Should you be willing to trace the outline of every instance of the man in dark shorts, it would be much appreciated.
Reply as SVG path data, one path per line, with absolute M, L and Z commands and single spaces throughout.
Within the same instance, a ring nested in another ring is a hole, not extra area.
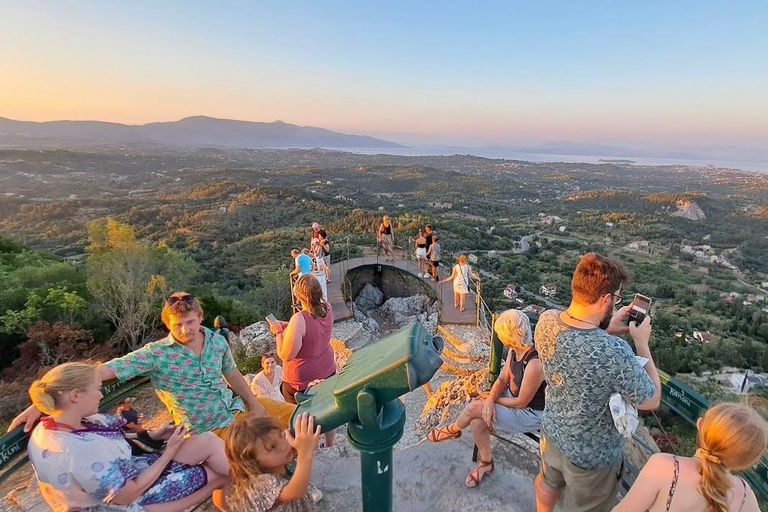
M 614 314 L 614 310 L 621 302 L 621 288 L 628 278 L 627 270 L 618 262 L 594 253 L 588 253 L 580 259 L 571 280 L 572 300 L 566 311 L 548 310 L 540 316 L 535 331 L 535 343 L 547 382 L 546 400 L 542 422 L 540 474 L 536 477 L 535 486 L 538 512 L 552 511 L 563 491 L 565 499 L 563 509 L 572 512 L 595 512 L 612 510 L 622 474 L 624 438 L 614 425 L 609 406 L 610 397 L 616 393 L 639 410 L 654 410 L 660 405 L 661 383 L 648 346 L 651 331 L 650 316 L 639 325 L 634 322 L 624 323 L 632 307 L 626 305 Z M 627 343 L 616 335 L 628 333 L 633 339 L 637 353 L 645 362 L 639 362 Z
M 430 266 L 429 270 L 432 277 L 435 281 L 439 280 L 439 269 L 441 254 L 441 247 L 438 241 L 437 235 L 432 234 L 432 242 L 427 251 L 427 258 Z

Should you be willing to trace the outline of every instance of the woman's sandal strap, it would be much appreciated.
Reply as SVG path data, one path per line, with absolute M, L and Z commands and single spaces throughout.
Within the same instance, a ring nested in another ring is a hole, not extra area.
M 439 427 L 433 429 L 429 432 L 427 436 L 428 440 L 434 442 L 438 442 L 446 440 L 455 439 L 459 438 L 462 434 L 462 430 L 452 431 L 450 429 L 451 424 L 447 426 Z
M 467 477 L 475 484 L 467 487 L 473 488 L 477 487 L 488 474 L 492 473 L 495 467 L 493 458 L 489 461 L 484 461 L 480 460 L 479 464 L 474 468 L 470 471 Z M 480 474 L 480 470 L 490 466 L 491 470 L 481 473 Z M 466 486 L 466 480 L 465 483 Z

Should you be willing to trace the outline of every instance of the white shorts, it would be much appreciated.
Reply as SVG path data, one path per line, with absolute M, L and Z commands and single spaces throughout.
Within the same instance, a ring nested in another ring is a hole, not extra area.
M 416 253 L 415 251 L 416 258 L 421 259 L 426 257 L 426 248 L 416 248 Z

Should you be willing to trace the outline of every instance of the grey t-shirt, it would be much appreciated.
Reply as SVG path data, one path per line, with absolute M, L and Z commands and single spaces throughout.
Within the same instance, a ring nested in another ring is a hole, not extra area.
M 614 426 L 609 407 L 609 398 L 615 393 L 620 393 L 630 404 L 637 405 L 649 399 L 655 393 L 655 384 L 638 362 L 625 341 L 598 328 L 582 329 L 572 327 L 559 320 L 559 310 L 548 310 L 541 315 L 535 329 L 535 343 L 547 380 L 546 398 L 542 429 L 547 436 L 574 465 L 586 469 L 608 466 L 621 456 L 625 440 Z
M 430 260 L 433 261 L 440 261 L 441 257 L 441 246 L 438 242 L 434 242 L 431 247 Z

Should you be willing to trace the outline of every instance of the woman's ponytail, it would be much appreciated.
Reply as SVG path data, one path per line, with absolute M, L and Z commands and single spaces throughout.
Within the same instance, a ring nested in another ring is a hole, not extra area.
M 724 403 L 711 407 L 700 420 L 695 457 L 700 461 L 700 481 L 699 490 L 707 502 L 707 512 L 729 512 L 728 494 L 732 483 L 730 471 L 742 470 L 750 467 L 757 462 L 768 447 L 768 423 L 753 409 L 743 404 Z
M 54 397 L 47 393 L 45 381 L 44 383 L 42 379 L 39 379 L 34 381 L 30 387 L 29 392 L 30 398 L 32 402 L 39 410 L 45 414 L 51 414 L 56 408 Z
M 700 448 L 696 451 L 695 457 L 700 460 L 700 468 L 699 472 L 701 477 L 699 489 L 707 504 L 706 512 L 729 512 L 728 495 L 731 485 L 731 478 L 728 469 L 724 467 L 719 457 L 710 453 L 708 450 Z

